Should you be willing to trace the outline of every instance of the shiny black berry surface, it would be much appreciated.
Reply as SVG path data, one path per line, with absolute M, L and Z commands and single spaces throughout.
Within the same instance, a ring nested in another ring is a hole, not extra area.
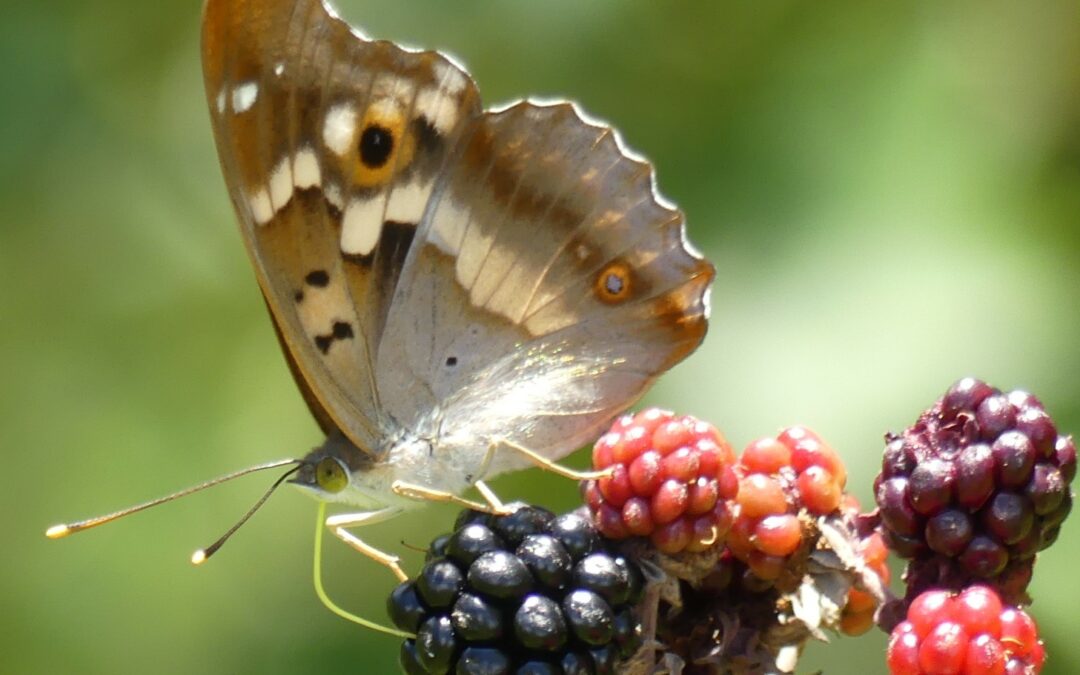
M 453 532 L 434 539 L 420 574 L 395 588 L 387 604 L 393 624 L 417 637 L 405 640 L 399 653 L 402 670 L 410 674 L 520 675 L 533 674 L 595 675 L 616 672 L 618 662 L 632 655 L 641 644 L 641 627 L 633 610 L 643 588 L 643 578 L 636 564 L 609 548 L 588 519 L 572 513 L 558 517 L 541 508 L 523 507 L 508 515 L 499 517 L 468 511 L 459 515 Z

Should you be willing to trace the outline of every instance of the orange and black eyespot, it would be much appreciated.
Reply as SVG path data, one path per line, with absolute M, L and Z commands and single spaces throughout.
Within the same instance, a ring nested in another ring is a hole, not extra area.
M 629 298 L 633 290 L 633 282 L 630 267 L 625 262 L 615 261 L 605 266 L 596 277 L 594 284 L 594 291 L 597 297 L 602 301 L 609 304 L 619 303 Z
M 360 132 L 356 142 L 356 159 L 354 169 L 354 179 L 357 187 L 378 187 L 386 184 L 397 174 L 409 167 L 416 153 L 417 141 L 416 135 L 407 123 L 403 107 L 392 98 L 380 98 L 370 103 L 362 116 L 359 128 Z

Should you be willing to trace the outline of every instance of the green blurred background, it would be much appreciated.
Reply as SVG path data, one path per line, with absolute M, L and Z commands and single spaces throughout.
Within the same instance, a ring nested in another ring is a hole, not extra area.
M 1075 0 L 1006 4 L 807 2 L 738 3 L 341 1 L 340 11 L 371 34 L 445 50 L 467 63 L 490 104 L 528 95 L 567 96 L 620 127 L 629 144 L 656 161 L 661 189 L 687 212 L 691 237 L 718 266 L 711 333 L 698 353 L 659 382 L 647 401 L 703 416 L 721 426 L 737 446 L 792 422 L 812 425 L 851 463 L 851 488 L 866 504 L 886 429 L 900 430 L 960 375 L 1037 392 L 1064 430 L 1080 430 L 1080 5 Z M 397 643 L 335 618 L 315 599 L 310 580 L 314 503 L 285 489 L 209 565 L 195 570 L 186 561 L 249 506 L 270 478 L 251 478 L 68 541 L 48 542 L 41 534 L 53 522 L 97 514 L 262 460 L 300 454 L 320 440 L 282 360 L 233 220 L 212 143 L 198 62 L 198 0 L 6 2 L 0 12 L 0 355 L 0 436 L 8 478 L 2 491 L 5 552 L 0 563 L 0 671 L 9 673 L 394 672 Z M 1076 573 L 1080 528 L 1075 517 L 1037 568 L 1034 609 L 1051 651 L 1047 674 L 1080 671 Z M 327 542 L 327 584 L 343 605 L 379 619 L 392 577 L 337 543 Z M 883 635 L 811 647 L 802 670 L 838 674 L 883 672 Z M 421 546 L 453 520 L 453 509 L 435 507 L 363 533 L 371 542 L 400 551 L 402 541 Z M 531 471 L 495 483 L 501 494 L 564 509 L 575 504 L 574 485 Z

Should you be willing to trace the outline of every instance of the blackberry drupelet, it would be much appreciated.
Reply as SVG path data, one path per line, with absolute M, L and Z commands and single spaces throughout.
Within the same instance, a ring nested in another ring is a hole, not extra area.
M 507 517 L 466 511 L 459 516 L 453 533 L 433 540 L 424 568 L 417 577 L 398 586 L 389 597 L 388 610 L 395 625 L 417 636 L 402 643 L 400 659 L 403 670 L 411 675 L 452 673 L 464 675 L 533 674 L 597 675 L 615 672 L 617 663 L 635 653 L 641 643 L 641 627 L 633 611 L 642 591 L 643 579 L 635 563 L 608 548 L 588 518 L 571 513 L 557 517 L 542 508 L 523 506 Z

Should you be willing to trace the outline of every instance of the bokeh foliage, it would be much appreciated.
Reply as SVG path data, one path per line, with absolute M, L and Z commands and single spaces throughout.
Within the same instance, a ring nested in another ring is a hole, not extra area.
M 1070 0 L 1029 3 L 822 3 L 470 2 L 342 0 L 342 13 L 374 35 L 447 50 L 467 63 L 491 104 L 527 95 L 568 96 L 619 127 L 630 144 L 656 161 L 661 189 L 687 212 L 692 239 L 718 264 L 712 330 L 703 348 L 656 387 L 647 401 L 706 417 L 722 427 L 737 446 L 790 423 L 807 423 L 829 438 L 851 464 L 851 487 L 867 503 L 885 430 L 903 428 L 959 375 L 976 374 L 1002 387 L 1027 387 L 1039 394 L 1062 428 L 1080 432 L 1080 4 Z M 210 564 L 196 571 L 185 560 L 248 507 L 265 480 L 253 478 L 64 542 L 47 542 L 40 533 L 54 521 L 106 511 L 247 464 L 302 452 L 319 441 L 277 348 L 231 214 L 212 145 L 198 65 L 198 0 L 53 0 L 5 4 L 0 11 L 0 373 L 0 436 L 8 478 L 2 494 L 6 550 L 0 564 L 0 670 L 12 673 L 393 672 L 397 644 L 337 619 L 320 607 L 309 584 L 314 506 L 298 494 L 282 493 Z M 1080 526 L 1069 521 L 1058 544 L 1037 566 L 1034 612 L 1050 645 L 1049 674 L 1080 669 L 1080 645 L 1073 637 L 1080 591 L 1074 582 Z M 379 618 L 391 577 L 335 543 L 327 546 L 329 584 L 344 605 Z M 811 649 L 805 666 L 837 675 L 884 671 L 882 634 Z M 452 510 L 434 507 L 364 534 L 385 547 L 422 544 L 452 521 Z M 501 493 L 563 509 L 575 503 L 574 485 L 531 471 L 496 482 Z

